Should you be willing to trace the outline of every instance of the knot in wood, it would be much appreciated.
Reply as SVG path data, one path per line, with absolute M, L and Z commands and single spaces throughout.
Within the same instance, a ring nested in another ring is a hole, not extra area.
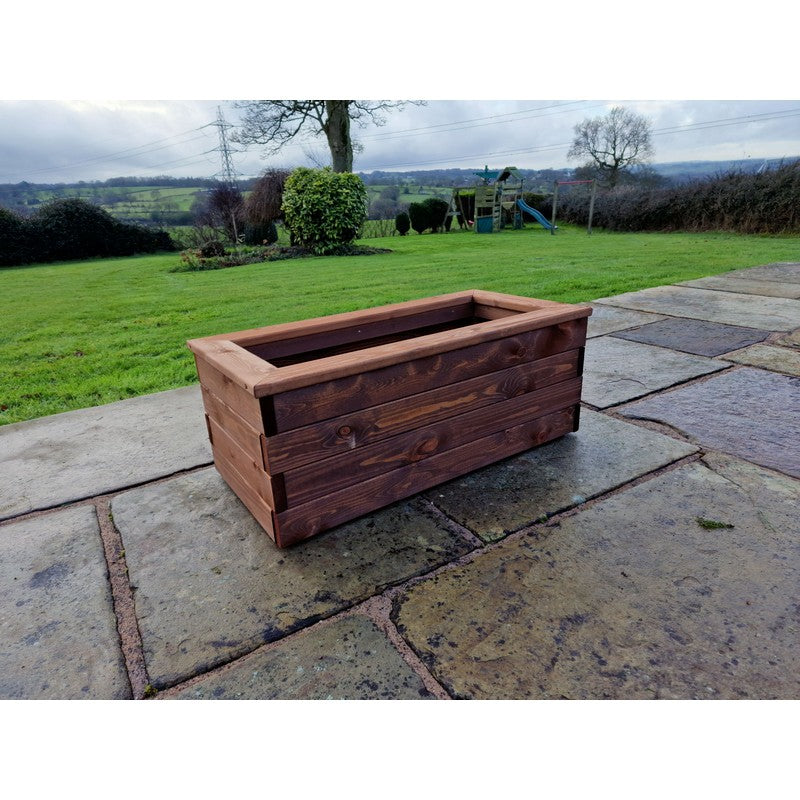
M 351 435 L 352 431 L 350 426 L 345 425 L 340 427 L 337 432 L 340 437 L 345 438 Z

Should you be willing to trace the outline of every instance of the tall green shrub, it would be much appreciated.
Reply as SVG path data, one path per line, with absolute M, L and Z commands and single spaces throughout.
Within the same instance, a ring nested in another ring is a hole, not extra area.
M 30 253 L 27 244 L 27 234 L 25 221 L 11 211 L 0 207 L 0 266 L 8 266 L 26 263 L 30 260 Z
M 410 229 L 411 225 L 410 219 L 408 213 L 403 211 L 396 215 L 395 220 L 395 227 L 401 236 L 405 236 Z
M 298 168 L 287 178 L 284 189 L 282 208 L 285 224 L 291 233 L 295 243 L 309 248 L 315 253 L 322 255 L 335 252 L 338 247 L 356 239 L 360 227 L 366 219 L 367 191 L 361 179 L 353 173 L 336 173 L 327 167 L 323 169 Z

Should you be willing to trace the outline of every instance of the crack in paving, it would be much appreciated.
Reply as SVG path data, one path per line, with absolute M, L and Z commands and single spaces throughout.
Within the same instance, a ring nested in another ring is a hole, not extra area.
M 119 533 L 113 523 L 109 500 L 104 497 L 94 501 L 106 561 L 114 611 L 116 618 L 120 644 L 134 700 L 143 699 L 149 693 L 151 685 L 145 661 L 142 641 L 135 610 L 135 601 L 132 587 L 130 583 L 123 542 Z

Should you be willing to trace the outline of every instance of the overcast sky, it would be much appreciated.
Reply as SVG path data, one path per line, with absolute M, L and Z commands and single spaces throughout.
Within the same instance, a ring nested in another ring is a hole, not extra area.
M 442 167 L 482 168 L 486 164 L 496 169 L 511 164 L 525 168 L 557 168 L 569 165 L 566 156 L 575 124 L 588 117 L 601 116 L 617 103 L 646 116 L 651 121 L 656 162 L 787 157 L 800 156 L 800 99 L 781 101 L 654 101 L 614 98 L 607 100 L 556 99 L 427 101 L 425 106 L 410 105 L 387 114 L 384 126 L 354 127 L 354 134 L 363 149 L 355 158 L 356 171 L 423 169 Z M 76 101 L 17 100 L 0 102 L 0 182 L 63 182 L 135 175 L 211 176 L 221 170 L 218 129 L 214 124 L 218 106 L 229 123 L 238 124 L 240 112 L 231 101 Z M 291 166 L 327 162 L 329 155 L 324 137 L 310 136 L 265 159 L 263 149 L 253 145 L 234 154 L 234 166 L 242 176 L 254 176 L 268 166 Z
M 648 117 L 653 127 L 654 162 L 800 157 L 800 91 L 796 82 L 796 9 L 777 0 L 760 0 L 756 15 L 685 0 L 662 6 L 631 0 L 608 0 L 602 5 L 576 0 L 549 9 L 520 0 L 505 0 L 494 17 L 486 6 L 434 4 L 426 0 L 405 0 L 378 14 L 369 0 L 342 0 L 330 5 L 238 4 L 235 20 L 210 10 L 190 14 L 161 0 L 138 0 L 136 13 L 115 18 L 113 8 L 96 0 L 74 0 L 69 4 L 44 1 L 6 9 L 6 36 L 0 54 L 0 182 L 63 182 L 129 175 L 211 176 L 220 171 L 217 130 L 213 125 L 219 105 L 232 125 L 240 119 L 231 99 L 263 96 L 294 97 L 428 98 L 427 105 L 391 113 L 382 127 L 353 128 L 362 149 L 355 157 L 357 171 L 489 167 L 557 168 L 571 165 L 566 156 L 576 123 L 621 104 Z M 242 176 L 258 175 L 265 167 L 323 163 L 330 158 L 324 138 L 311 137 L 266 160 L 257 146 L 234 155 L 234 166 Z

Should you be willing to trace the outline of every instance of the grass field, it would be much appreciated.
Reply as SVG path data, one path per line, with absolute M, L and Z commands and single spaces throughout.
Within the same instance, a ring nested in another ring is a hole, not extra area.
M 0 290 L 4 322 L 0 340 L 0 423 L 8 423 L 195 383 L 194 361 L 184 343 L 187 339 L 471 288 L 480 288 L 569 302 L 582 302 L 608 295 L 764 263 L 797 259 L 799 237 L 764 237 L 727 234 L 616 234 L 563 228 L 556 237 L 530 224 L 526 229 L 481 236 L 468 232 L 373 239 L 365 243 L 394 250 L 386 255 L 291 260 L 196 273 L 169 273 L 179 254 L 58 263 L 0 270 Z

